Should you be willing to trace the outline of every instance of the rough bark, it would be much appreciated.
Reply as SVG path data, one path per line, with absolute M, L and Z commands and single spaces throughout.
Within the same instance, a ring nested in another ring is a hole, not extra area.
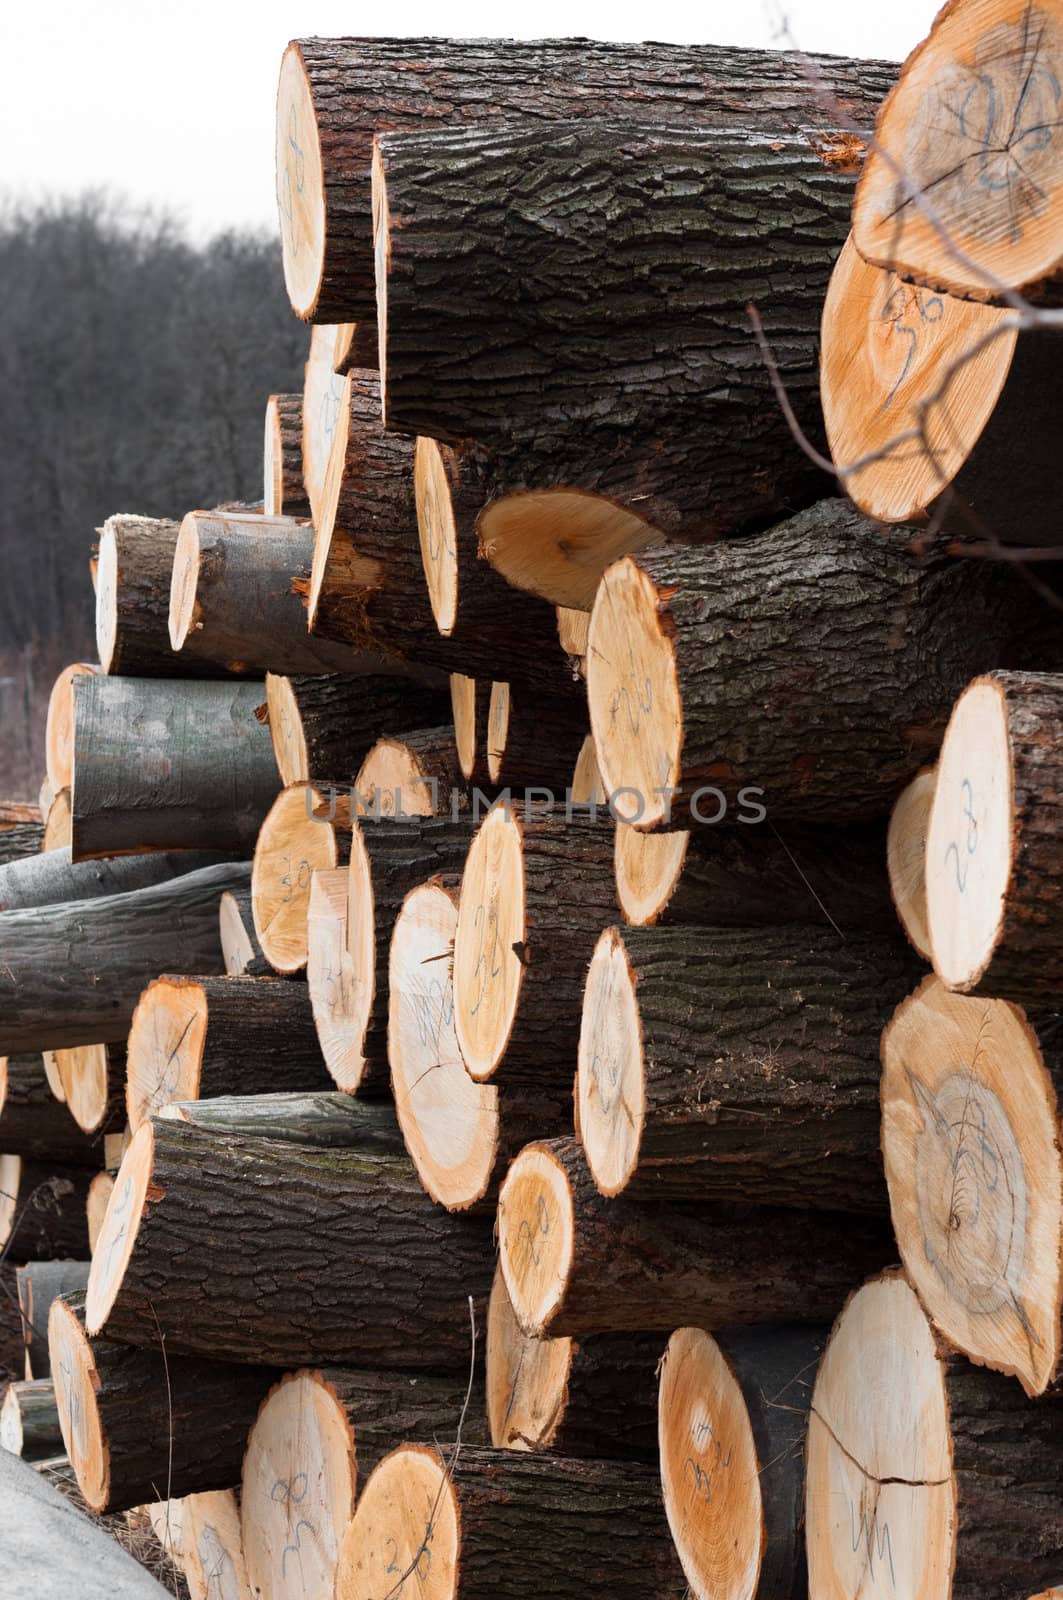
M 264 699 L 263 683 L 187 682 L 95 677 L 80 679 L 76 693 L 75 791 L 73 803 L 73 859 L 174 849 L 227 851 L 230 855 L 250 854 L 278 786 L 270 738 L 254 713 Z
M 37 1159 L 55 1159 L 67 1164 L 98 1167 L 102 1160 L 102 1138 L 81 1130 L 66 1107 L 55 1097 L 47 1081 L 41 1056 L 37 1053 L 0 1058 L 0 1147 L 5 1153 Z
M 340 323 L 336 328 L 333 362 L 335 373 L 345 377 L 349 371 L 360 369 L 375 369 L 378 364 L 378 337 L 374 317 L 370 316 L 359 322 Z
M 373 133 L 385 128 L 442 128 L 519 118 L 547 122 L 579 116 L 641 119 L 649 115 L 711 127 L 743 126 L 778 130 L 872 127 L 879 103 L 896 79 L 896 65 L 834 57 L 714 46 L 630 45 L 571 39 L 516 42 L 425 39 L 301 39 L 292 45 L 284 69 L 306 75 L 311 114 L 306 128 L 278 126 L 278 188 L 287 280 L 292 293 L 293 202 L 301 202 L 307 185 L 302 169 L 315 135 L 320 147 L 324 253 L 320 263 L 320 282 L 292 298 L 298 314 L 323 322 L 372 317 L 375 312 L 369 173 Z
M 120 514 L 109 517 L 100 530 L 99 562 L 96 598 L 96 629 L 97 647 L 103 672 L 113 675 L 178 678 L 216 675 L 209 667 L 174 652 L 168 634 L 168 614 L 172 571 L 180 524 L 175 520 Z
M 23 1380 L 27 1374 L 23 1323 L 19 1307 L 15 1264 L 0 1260 L 0 1390 L 7 1382 Z
M 391 676 L 355 676 L 346 674 L 277 676 L 269 673 L 266 680 L 270 732 L 282 783 L 329 780 L 352 783 L 367 752 L 382 734 L 402 734 L 413 728 L 429 726 L 447 716 L 447 693 Z
M 411 1164 L 404 1160 L 218 1135 L 158 1119 L 136 1135 L 130 1152 L 146 1142 L 152 1194 L 163 1193 L 129 1223 L 139 1223 L 131 1256 L 109 1311 L 100 1306 L 108 1337 L 151 1346 L 161 1326 L 170 1350 L 230 1359 L 293 1365 L 323 1359 L 373 1367 L 464 1371 L 469 1357 L 468 1297 L 472 1294 L 479 1322 L 486 1304 L 492 1269 L 489 1224 L 440 1212 L 423 1193 Z M 98 1328 L 92 1278 L 88 1295 L 89 1329 Z M 97 1260 L 106 1260 L 107 1229 L 97 1249 Z M 197 1239 L 191 1252 L 177 1241 Z
M 347 1415 L 354 1434 L 358 1480 L 362 1486 L 383 1457 L 408 1438 L 427 1438 L 454 1441 L 464 1411 L 461 1433 L 462 1446 L 485 1446 L 488 1442 L 482 1378 L 476 1377 L 470 1391 L 466 1373 L 440 1374 L 364 1369 L 324 1365 L 314 1375 L 330 1390 Z
M 894 1247 L 891 1235 L 876 1220 L 764 1208 L 696 1207 L 599 1196 L 577 1140 L 550 1140 L 528 1146 L 512 1167 L 499 1197 L 499 1253 L 514 1309 L 526 1331 L 551 1337 L 672 1328 L 683 1323 L 712 1327 L 782 1321 L 822 1323 L 838 1310 L 853 1284 L 887 1261 Z M 526 1314 L 518 1287 L 520 1273 L 544 1260 L 543 1248 L 556 1249 L 557 1224 L 573 1242 L 571 1269 L 539 1317 Z M 571 1203 L 571 1223 L 552 1212 L 551 1201 L 540 1186 L 529 1208 L 522 1167 L 530 1152 L 541 1151 L 559 1168 Z
M 70 846 L 64 846 L 0 866 L 0 911 L 25 909 L 34 906 L 89 899 L 133 891 L 218 863 L 223 859 L 216 851 L 164 852 L 131 856 L 103 857 L 73 862 Z
M 43 846 L 44 825 L 39 807 L 14 802 L 0 803 L 0 865 L 4 866 L 40 852 Z
M 317 1148 L 345 1150 L 355 1148 L 382 1155 L 402 1156 L 404 1147 L 393 1107 L 386 1102 L 367 1100 L 336 1092 L 279 1092 L 262 1094 L 220 1096 L 207 1100 L 171 1103 L 160 1112 L 164 1119 L 189 1123 L 208 1132 L 236 1134 L 250 1139 L 263 1138 Z
M 570 680 L 564 695 L 542 696 L 526 683 L 494 682 L 491 687 L 486 735 L 487 778 L 492 783 L 520 790 L 545 789 L 556 800 L 563 800 L 588 730 L 586 701 L 583 685 Z
M 268 1367 L 198 1359 L 172 1353 L 168 1339 L 165 1348 L 137 1348 L 85 1333 L 84 1294 L 70 1294 L 56 1304 L 50 1319 L 51 1341 L 59 1359 L 54 1370 L 64 1439 L 85 1502 L 95 1513 L 116 1512 L 160 1499 L 225 1488 L 238 1483 L 246 1438 L 260 1405 L 279 1374 Z
M 923 969 L 900 934 L 864 934 L 790 924 L 778 929 L 613 929 L 601 937 L 587 984 L 579 1049 L 578 1101 L 580 1134 L 598 1187 L 605 1196 L 627 1191 L 635 1198 L 749 1202 L 836 1211 L 883 1212 L 888 1206 L 879 1139 L 880 1036 L 883 1028 Z M 617 984 L 631 997 L 635 1027 L 616 1026 Z
M 262 976 L 271 974 L 273 970 L 261 950 L 255 930 L 250 886 L 228 889 L 221 897 L 219 915 L 219 929 L 224 966 L 227 973 L 233 976 Z
M 7 1390 L 0 1413 L 0 1446 L 30 1462 L 56 1457 L 62 1451 L 62 1444 L 54 1388 L 49 1379 L 36 1379 L 12 1383 Z
M 1001 665 L 1052 664 L 1059 652 L 1057 622 L 1031 613 L 1029 591 L 1006 564 L 914 557 L 909 529 L 884 530 L 841 500 L 810 508 L 758 537 L 709 549 L 662 548 L 616 564 L 603 582 L 592 620 L 587 674 L 591 721 L 606 789 L 633 788 L 644 803 L 623 802 L 639 827 L 657 827 L 667 811 L 659 784 L 676 785 L 671 825 L 682 825 L 692 812 L 707 822 L 749 790 L 773 818 L 838 822 L 881 816 L 940 742 L 953 701 L 973 674 Z M 619 655 L 635 622 L 658 683 L 674 684 L 676 708 L 649 707 L 633 739 L 636 656 Z
M 7 979 L 0 988 L 0 1047 L 13 1052 L 124 1040 L 135 1005 L 146 982 L 163 969 L 220 970 L 222 965 L 218 927 L 218 900 L 225 890 L 249 882 L 248 864 L 232 863 L 204 869 L 133 893 L 4 913 L 0 919 L 0 965 Z
M 273 394 L 268 398 L 265 417 L 264 460 L 264 515 L 268 517 L 279 516 L 310 519 L 312 513 L 303 480 L 302 441 L 302 410 L 303 398 L 301 394 Z
M 92 1170 L 83 1166 L 62 1166 L 56 1159 L 36 1161 L 4 1157 L 0 1185 L 0 1244 L 11 1262 L 26 1263 L 54 1260 L 86 1260 L 89 1253 L 86 1205 Z
M 24 1333 L 27 1373 L 36 1380 L 51 1377 L 48 1325 L 52 1305 L 58 1296 L 83 1292 L 87 1284 L 90 1263 L 86 1261 L 61 1259 L 52 1261 L 32 1261 L 17 1269 L 18 1304 Z

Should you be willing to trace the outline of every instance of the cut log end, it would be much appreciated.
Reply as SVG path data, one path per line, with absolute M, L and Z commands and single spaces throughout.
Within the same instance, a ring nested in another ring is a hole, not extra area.
M 891 894 L 900 921 L 912 945 L 919 955 L 929 961 L 931 953 L 927 916 L 925 865 L 928 827 L 936 780 L 935 768 L 924 768 L 906 787 L 893 806 L 887 833 L 887 862 Z
M 652 581 L 632 560 L 621 560 L 603 576 L 589 629 L 587 681 L 589 712 L 602 778 L 618 818 L 646 830 L 659 824 L 668 816 L 668 789 L 679 785 L 683 731 L 681 698 L 672 643 L 663 630 L 658 611 L 658 594 Z
M 229 890 L 221 896 L 219 907 L 219 933 L 226 974 L 241 975 L 247 972 L 253 963 L 260 959 L 250 930 L 245 921 L 240 899 Z
M 543 1339 L 531 1337 L 522 1330 L 515 1315 L 500 1269 L 495 1276 L 488 1308 L 486 1344 L 486 1383 L 487 1413 L 491 1442 L 495 1447 L 538 1452 L 550 1449 L 564 1415 L 573 1356 L 573 1339 L 566 1337 Z
M 94 1133 L 102 1127 L 111 1104 L 113 1087 L 110 1080 L 110 1050 L 104 1043 L 62 1048 L 45 1053 L 52 1072 L 57 1076 L 62 1089 L 63 1099 L 78 1126 L 87 1133 Z
M 98 552 L 95 604 L 95 627 L 97 651 L 102 672 L 110 674 L 116 644 L 118 624 L 117 600 L 118 586 L 118 559 L 115 530 L 105 525 L 100 533 Z
M 384 165 L 378 145 L 374 139 L 371 168 L 371 200 L 377 332 L 378 336 L 381 413 L 385 428 L 388 424 L 387 399 L 387 383 L 388 277 L 391 253 L 390 240 L 390 221 Z
M 364 1069 L 363 1047 L 367 1009 L 360 1002 L 361 986 L 373 982 L 372 931 L 366 933 L 364 923 L 373 914 L 362 909 L 364 902 L 359 900 L 358 921 L 361 931 L 355 938 L 360 960 L 357 971 L 348 946 L 348 908 L 350 889 L 348 871 L 341 868 L 314 871 L 309 902 L 307 982 L 317 1035 L 326 1066 L 338 1088 L 352 1094 L 360 1085 Z M 352 840 L 352 872 L 361 882 L 369 880 L 361 841 L 356 835 Z
M 183 519 L 174 554 L 168 624 L 171 649 L 179 652 L 197 621 L 197 604 L 196 599 L 200 559 L 199 523 L 196 513 L 190 512 Z
M 615 1196 L 627 1185 L 637 1166 L 645 1111 L 642 1036 L 636 993 L 636 980 L 619 929 L 607 929 L 598 940 L 585 985 L 577 1074 L 578 1125 L 589 1168 L 602 1195 Z
M 183 1499 L 181 1566 L 188 1584 L 190 1600 L 240 1600 L 250 1593 L 244 1559 L 239 1505 L 232 1489 L 190 1494 Z
M 428 883 L 410 892 L 395 923 L 390 952 L 388 1050 L 396 1112 L 409 1154 L 430 1197 L 450 1210 L 464 1210 L 485 1195 L 496 1162 L 498 1143 L 498 1090 L 491 1085 L 476 1082 L 466 1071 L 455 1036 L 452 959 L 458 917 L 456 895 L 438 883 Z
M 4 1247 L 10 1238 L 16 1218 L 22 1169 L 22 1162 L 19 1156 L 9 1153 L 2 1153 L 0 1157 L 0 1250 Z
M 692 1593 L 720 1600 L 746 1600 L 757 1593 L 764 1541 L 764 1519 L 757 1452 L 747 1405 L 734 1372 L 717 1342 L 701 1328 L 681 1328 L 671 1335 L 662 1364 L 659 1399 L 660 1466 L 663 1498 L 671 1533 Z
M 436 814 L 437 808 L 433 803 L 433 787 L 430 780 L 437 775 L 427 769 L 418 751 L 402 739 L 386 737 L 378 740 L 366 757 L 356 777 L 354 786 L 360 800 L 367 810 L 386 816 L 430 816 Z
M 1053 133 L 1058 121 L 1063 63 L 1063 28 L 1056 5 L 1031 5 L 1028 0 L 1005 0 L 990 7 L 946 6 L 927 39 L 911 56 L 877 120 L 876 147 L 869 155 L 854 201 L 853 236 L 862 254 L 881 265 L 896 265 L 904 277 L 973 299 L 1000 298 L 1002 291 L 1036 291 L 1060 271 L 1059 213 L 1063 198 L 1063 150 Z
M 57 1298 L 52 1304 L 48 1320 L 49 1356 L 62 1438 L 82 1495 L 91 1512 L 101 1513 L 106 1510 L 110 1496 L 110 1450 L 102 1425 L 96 1398 L 99 1382 L 89 1340 L 77 1314 L 65 1300 Z
M 416 442 L 414 460 L 414 486 L 421 554 L 434 619 L 440 633 L 448 637 L 453 631 L 457 619 L 459 600 L 459 569 L 457 536 L 451 491 L 441 447 L 434 439 L 419 437 Z
M 300 972 L 307 963 L 309 898 L 313 871 L 337 867 L 339 856 L 334 826 L 313 813 L 327 804 L 322 793 L 309 784 L 296 784 L 285 789 L 275 802 L 260 829 L 252 867 L 252 905 L 256 934 L 265 957 L 278 973 Z
M 277 396 L 272 394 L 267 401 L 264 423 L 263 456 L 263 511 L 266 516 L 278 516 L 284 514 L 284 455 L 282 425 Z
M 1005 895 L 1013 865 L 1012 793 L 1013 781 L 1006 701 L 1001 684 L 990 679 L 976 679 L 956 703 L 941 750 L 927 839 L 926 882 L 928 931 L 935 969 L 950 988 L 973 989 L 988 967 L 1002 931 Z
M 551 1151 L 542 1144 L 528 1145 L 512 1163 L 500 1191 L 498 1219 L 499 1257 L 506 1288 L 519 1324 L 528 1334 L 542 1335 L 563 1297 L 573 1261 L 575 1216 L 573 1198 L 567 1173 Z
M 492 684 L 488 710 L 487 733 L 487 764 L 489 780 L 494 784 L 500 784 L 509 733 L 511 702 L 510 684 L 496 680 Z
M 680 830 L 646 834 L 626 823 L 618 823 L 615 836 L 614 865 L 618 904 L 627 923 L 636 926 L 652 926 L 668 905 L 682 875 L 690 839 L 689 833 Z
M 354 1512 L 356 1481 L 355 1434 L 343 1405 L 321 1373 L 303 1370 L 286 1376 L 268 1395 L 249 1434 L 242 1479 L 242 1516 L 246 1565 L 252 1593 L 264 1595 L 331 1595 L 340 1542 Z M 299 1588 L 293 1588 L 293 1569 L 299 1573 Z
M 99 667 L 93 664 L 78 662 L 65 667 L 57 677 L 50 693 L 46 718 L 45 741 L 47 783 L 51 786 L 52 793 L 47 807 L 42 803 L 42 810 L 47 812 L 59 791 L 69 788 L 73 780 L 74 734 L 74 709 L 73 686 L 78 677 L 99 673 Z
M 1060 1366 L 1063 1287 L 1059 1245 L 1063 1230 L 1063 1165 L 1058 1144 L 1059 1114 L 1055 1092 L 1035 1034 L 1021 1009 L 1005 1001 L 950 994 L 937 978 L 929 977 L 899 1008 L 883 1035 L 882 1140 L 894 1226 L 903 1262 L 931 1318 L 950 1341 L 977 1362 L 1018 1377 L 1029 1393 L 1042 1393 Z
M 510 493 L 491 502 L 480 514 L 477 524 L 481 553 L 510 584 L 561 606 L 587 611 L 592 608 L 599 581 L 609 565 L 624 556 L 659 542 L 662 533 L 636 514 L 593 492 L 559 489 Z
M 806 1504 L 809 1593 L 816 1595 L 857 1595 L 888 1584 L 889 1592 L 943 1600 L 950 1594 L 955 1540 L 955 1503 L 945 1386 L 930 1327 L 911 1288 L 900 1276 L 888 1276 L 869 1282 L 853 1296 L 836 1324 L 816 1378 L 806 1454 Z
M 317 620 L 324 585 L 334 562 L 333 546 L 343 530 L 337 528 L 337 517 L 347 463 L 353 373 L 344 378 L 334 380 L 340 387 L 329 439 L 328 453 L 316 502 L 314 517 L 315 534 L 308 601 L 308 620 L 311 631 Z
M 205 990 L 193 980 L 161 976 L 144 990 L 133 1016 L 127 1047 L 126 1109 L 129 1125 L 133 1133 L 167 1104 L 198 1099 L 201 1068 L 208 1021 L 208 1004 Z
M 103 1224 L 114 1187 L 114 1177 L 110 1172 L 102 1171 L 95 1175 L 89 1187 L 86 1204 L 88 1232 L 90 1253 L 94 1252 Z
M 93 1336 L 103 1331 L 134 1249 L 150 1190 L 154 1160 L 154 1137 L 151 1122 L 145 1122 L 132 1137 L 121 1163 L 93 1255 L 86 1295 L 85 1315 L 87 1332 Z
M 279 775 L 284 788 L 309 778 L 309 755 L 297 698 L 289 676 L 267 673 L 265 678 L 269 729 Z
M 491 812 L 477 832 L 469 852 L 462 885 L 454 959 L 455 1018 L 459 1045 L 469 1073 L 479 1081 L 490 1077 L 501 1061 L 516 1017 L 524 969 L 522 957 L 525 936 L 524 875 L 521 827 L 503 806 Z
M 576 762 L 571 781 L 571 800 L 574 805 L 604 805 L 607 797 L 601 781 L 593 735 L 587 734 Z
M 453 721 L 460 768 L 465 778 L 470 781 L 475 774 L 477 757 L 477 729 L 476 706 L 478 687 L 474 678 L 458 674 L 450 674 L 450 687 Z
M 444 1459 L 437 1449 L 410 1444 L 401 1446 L 381 1461 L 364 1487 L 354 1519 L 343 1538 L 336 1575 L 335 1600 L 370 1600 L 389 1593 L 405 1574 L 418 1575 L 417 1592 L 424 1600 L 454 1600 L 458 1593 L 459 1528 L 457 1500 Z
M 73 835 L 72 790 L 67 787 L 57 791 L 48 809 L 42 842 L 42 852 L 71 847 Z
M 822 316 L 821 392 L 829 446 L 847 492 L 864 513 L 888 522 L 918 521 L 964 465 L 993 412 L 1011 365 L 1018 335 L 1007 313 L 930 293 L 862 260 L 850 239 L 834 268 Z
M 282 60 L 277 96 L 276 142 L 276 183 L 285 283 L 293 310 L 302 319 L 312 319 L 320 289 L 324 257 L 325 227 L 325 189 L 319 137 L 311 89 L 298 44 L 291 44 Z

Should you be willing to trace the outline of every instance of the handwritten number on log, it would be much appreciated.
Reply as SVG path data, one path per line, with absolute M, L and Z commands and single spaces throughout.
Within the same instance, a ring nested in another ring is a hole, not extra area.
M 965 778 L 961 786 L 963 817 L 967 824 L 964 848 L 961 852 L 959 841 L 951 841 L 946 850 L 944 860 L 946 864 L 954 857 L 957 888 L 962 895 L 965 891 L 970 862 L 969 858 L 974 856 L 978 847 L 978 822 L 973 810 L 973 787 L 970 780 Z

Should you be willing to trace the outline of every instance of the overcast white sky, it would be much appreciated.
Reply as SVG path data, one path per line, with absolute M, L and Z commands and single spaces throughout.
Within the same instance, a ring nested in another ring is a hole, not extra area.
M 600 38 L 771 45 L 779 13 L 774 0 L 610 0 L 511 0 L 507 7 L 478 0 L 398 0 L 370 5 L 353 0 L 53 0 L 38 9 L 22 0 L 2 0 L 0 34 L 5 83 L 0 102 L 0 188 L 26 198 L 98 186 L 171 208 L 196 236 L 234 224 L 276 225 L 273 185 L 273 122 L 275 85 L 282 51 L 289 38 L 312 34 L 479 35 L 534 37 L 580 34 Z M 800 48 L 901 60 L 927 32 L 936 9 L 935 0 L 894 0 L 886 7 L 865 0 L 784 0 L 789 27 Z

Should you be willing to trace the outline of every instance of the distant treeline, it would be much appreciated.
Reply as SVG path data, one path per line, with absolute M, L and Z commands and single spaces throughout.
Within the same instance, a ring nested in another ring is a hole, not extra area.
M 60 662 L 93 656 L 92 597 L 87 565 L 97 526 L 113 511 L 175 516 L 228 499 L 253 499 L 261 496 L 263 412 L 269 392 L 300 389 L 308 338 L 287 304 L 277 240 L 257 234 L 228 232 L 196 246 L 168 218 L 136 213 L 97 195 L 36 207 L 0 205 L 0 552 L 5 580 L 0 592 L 0 799 L 15 792 L 10 716 L 25 720 L 46 684 L 25 681 L 31 659 L 35 681 Z

